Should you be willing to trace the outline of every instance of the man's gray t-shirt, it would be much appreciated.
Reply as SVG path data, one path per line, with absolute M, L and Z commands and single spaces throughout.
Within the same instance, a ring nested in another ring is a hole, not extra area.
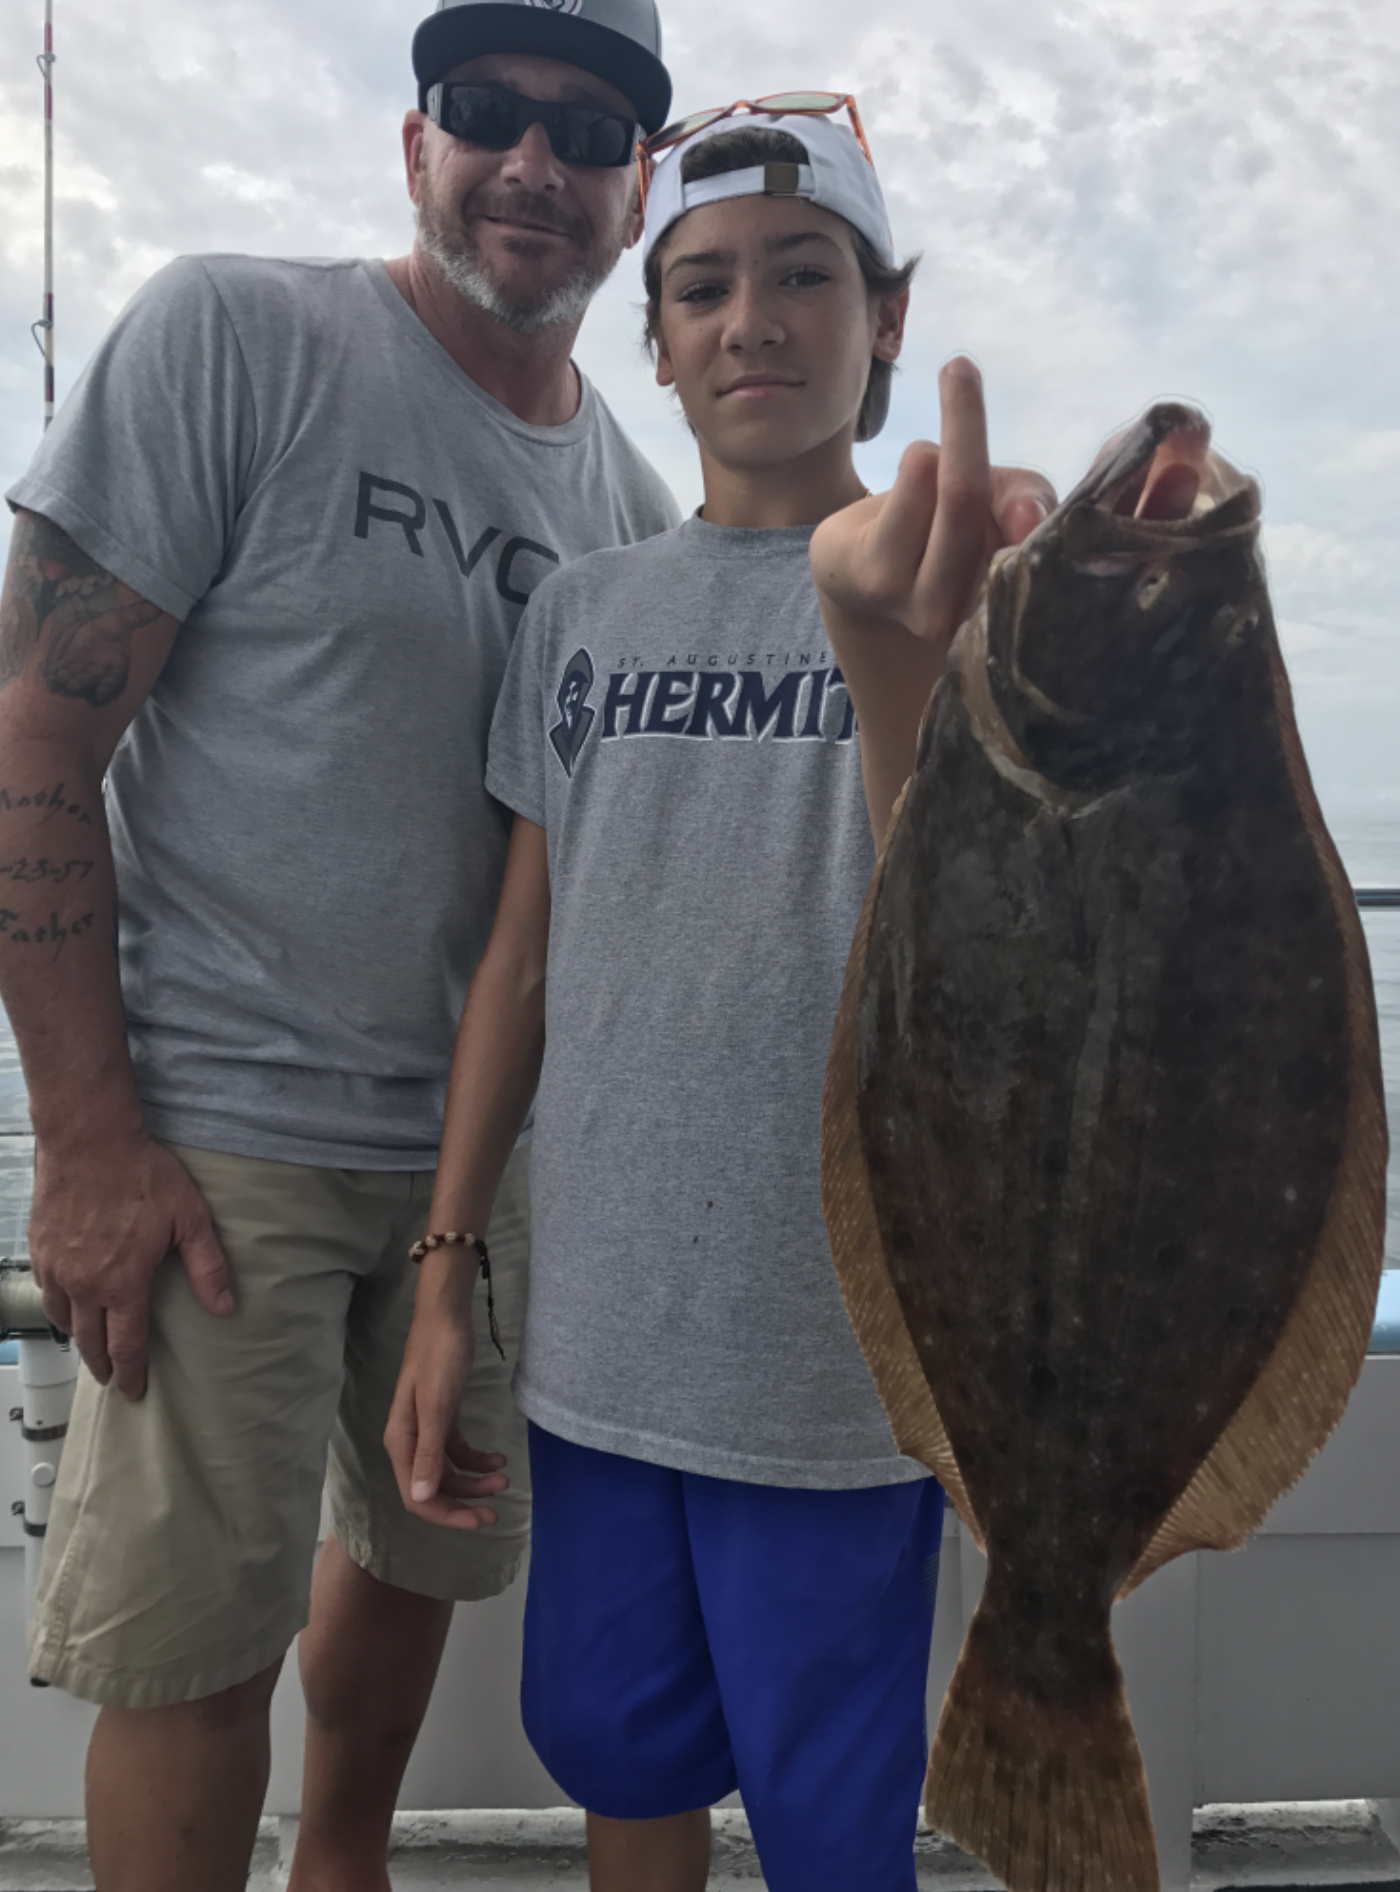
M 532 1145 L 532 1267 L 516 1400 L 536 1423 L 574 1442 L 683 1469 L 752 1482 L 823 1488 L 878 1485 L 923 1475 L 898 1453 L 840 1297 L 820 1207 L 819 1152 L 822 1081 L 844 968 L 874 858 L 850 703 L 830 654 L 808 567 L 809 530 L 744 531 L 693 520 L 645 545 L 594 554 L 543 583 L 524 616 L 492 727 L 486 784 L 503 802 L 547 831 L 551 894 L 545 1054 Z
M 542 575 L 596 547 L 642 539 L 675 523 L 675 502 L 586 381 L 575 419 L 552 429 L 526 425 L 470 381 L 409 309 L 382 264 L 209 257 L 174 262 L 138 293 L 85 371 L 10 501 L 49 517 L 89 555 L 184 625 L 150 698 L 116 751 L 106 797 L 118 878 L 121 973 L 137 1082 L 151 1129 L 167 1138 L 252 1156 L 349 1167 L 420 1168 L 435 1161 L 453 1030 L 495 912 L 509 819 L 482 787 L 489 721 L 520 612 Z

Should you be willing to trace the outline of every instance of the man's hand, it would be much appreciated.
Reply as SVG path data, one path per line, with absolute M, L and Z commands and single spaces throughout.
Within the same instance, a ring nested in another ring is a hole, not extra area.
M 178 1251 L 199 1300 L 213 1315 L 232 1311 L 227 1272 L 203 1198 L 183 1166 L 145 1133 L 130 1063 L 115 949 L 115 878 L 102 796 L 102 779 L 121 736 L 148 696 L 180 629 L 176 620 L 101 567 L 48 518 L 22 509 L 16 517 L 0 609 L 0 870 L 8 877 L 1 921 L 0 989 L 20 1051 L 36 1135 L 36 1181 L 30 1228 L 31 1255 L 50 1319 L 73 1337 L 94 1376 L 136 1400 L 145 1390 L 149 1287 L 156 1269 L 171 1250 Z
M 970 361 L 957 357 L 940 372 L 941 446 L 919 441 L 907 448 L 891 491 L 862 500 L 822 521 L 812 537 L 810 557 L 822 612 L 857 718 L 868 808 L 877 843 L 883 836 L 894 800 L 912 770 L 919 723 L 957 630 L 973 609 L 994 553 L 1025 538 L 1055 508 L 1055 493 L 1046 478 L 1031 470 L 990 466 L 980 373 Z
M 203 1196 L 179 1160 L 150 1138 L 140 1134 L 56 1152 L 41 1138 L 37 1147 L 35 1188 L 29 1231 L 33 1265 L 50 1321 L 73 1338 L 93 1375 L 135 1401 L 145 1392 L 149 1293 L 154 1271 L 169 1252 L 178 1252 L 198 1301 L 213 1316 L 234 1311 L 226 1264 Z
M 457 1416 L 475 1352 L 470 1296 L 476 1273 L 462 1259 L 431 1256 L 427 1260 L 384 1439 L 406 1509 L 429 1522 L 452 1529 L 471 1530 L 497 1522 L 497 1514 L 482 1501 L 507 1488 L 503 1456 L 474 1450 L 461 1435 Z

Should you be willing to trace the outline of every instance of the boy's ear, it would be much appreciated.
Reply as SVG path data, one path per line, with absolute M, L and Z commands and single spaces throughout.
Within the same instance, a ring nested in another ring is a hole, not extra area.
M 902 350 L 910 293 L 907 287 L 896 296 L 878 301 L 877 327 L 872 346 L 872 354 L 877 359 L 892 363 L 897 360 Z
M 658 385 L 663 388 L 669 388 L 675 385 L 675 376 L 665 342 L 664 334 L 658 322 L 654 343 L 655 355 L 655 377 Z

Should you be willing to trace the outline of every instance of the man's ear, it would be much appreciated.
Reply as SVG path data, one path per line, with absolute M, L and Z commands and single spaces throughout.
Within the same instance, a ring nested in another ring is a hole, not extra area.
M 424 145 L 429 121 L 423 112 L 411 109 L 406 115 L 402 130 L 402 139 L 408 192 L 415 205 L 418 201 L 419 182 L 424 164 Z
M 644 228 L 644 212 L 640 189 L 634 185 L 632 206 L 627 235 L 623 246 L 629 249 L 635 246 L 642 237 Z
M 877 307 L 877 326 L 872 345 L 872 354 L 877 359 L 892 363 L 897 360 L 902 350 L 910 293 L 907 286 L 896 296 L 879 300 Z

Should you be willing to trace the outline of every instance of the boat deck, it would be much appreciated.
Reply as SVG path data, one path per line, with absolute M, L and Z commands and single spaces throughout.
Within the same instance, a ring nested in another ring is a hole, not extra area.
M 1195 1821 L 1190 1892 L 1225 1892 L 1225 1888 L 1325 1887 L 1331 1892 L 1389 1887 L 1400 1892 L 1400 1801 L 1351 1801 L 1210 1807 L 1198 1810 Z M 397 1818 L 390 1866 L 394 1892 L 491 1892 L 585 1892 L 587 1881 L 582 1814 L 563 1808 L 540 1812 L 406 1813 Z M 89 1892 L 93 1884 L 79 1821 L 0 1821 L 0 1892 Z M 709 1892 L 752 1892 L 764 1883 L 743 1815 L 726 1809 L 715 1815 L 716 1838 Z M 998 1882 L 947 1840 L 925 1833 L 915 1846 L 920 1892 L 993 1892 Z M 265 1819 L 262 1824 L 248 1892 L 284 1892 L 296 1821 Z

